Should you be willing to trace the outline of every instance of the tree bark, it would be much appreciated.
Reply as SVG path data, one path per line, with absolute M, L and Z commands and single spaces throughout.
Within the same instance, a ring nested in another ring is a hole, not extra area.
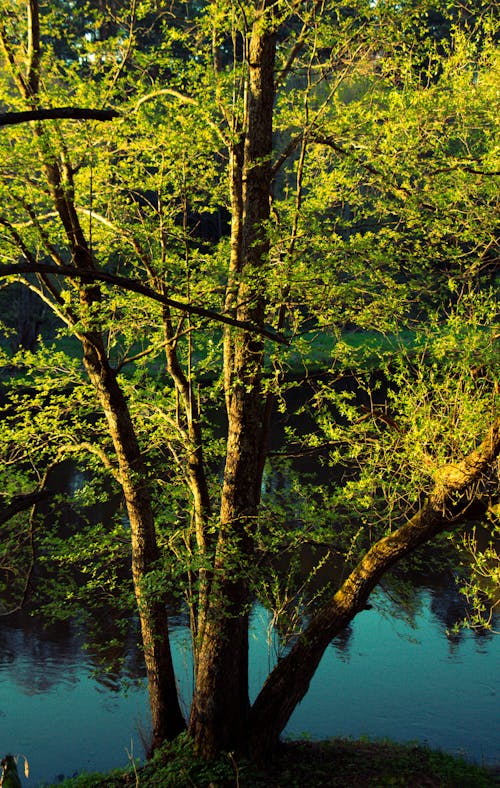
M 482 479 L 490 470 L 500 454 L 500 419 L 491 426 L 481 445 L 458 464 L 444 466 L 435 477 L 435 485 L 425 505 L 403 526 L 376 542 L 362 559 L 330 601 L 319 610 L 286 656 L 280 660 L 269 676 L 251 709 L 249 727 L 249 748 L 254 757 L 261 759 L 267 757 L 276 746 L 280 735 L 296 706 L 303 698 L 326 648 L 330 642 L 365 606 L 370 594 L 385 573 L 398 561 L 440 533 L 456 526 L 463 520 L 472 499 L 479 497 L 477 489 Z

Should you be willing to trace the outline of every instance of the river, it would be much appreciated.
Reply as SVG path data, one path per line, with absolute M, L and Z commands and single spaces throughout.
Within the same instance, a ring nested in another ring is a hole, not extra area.
M 326 738 L 334 736 L 364 736 L 424 743 L 484 764 L 497 764 L 500 756 L 500 730 L 498 724 L 498 669 L 500 665 L 500 637 L 466 632 L 455 638 L 446 637 L 446 620 L 458 603 L 452 587 L 421 586 L 416 593 L 416 612 L 412 619 L 389 614 L 380 595 L 372 610 L 363 611 L 342 637 L 334 640 L 326 652 L 307 695 L 290 720 L 284 735 L 294 737 Z M 148 733 L 148 706 L 140 657 L 133 636 L 126 647 L 127 659 L 120 671 L 97 669 L 95 655 L 83 647 L 83 638 L 77 627 L 67 623 L 44 628 L 39 621 L 21 615 L 0 622 L 0 751 L 26 755 L 30 766 L 30 778 L 22 783 L 33 787 L 84 771 L 104 770 L 128 764 L 130 755 L 143 758 L 142 738 Z M 268 615 L 262 607 L 255 607 L 250 645 L 251 691 L 254 697 L 275 657 L 266 637 Z M 173 626 L 174 657 L 186 709 L 190 698 L 191 674 L 187 632 L 180 618 Z

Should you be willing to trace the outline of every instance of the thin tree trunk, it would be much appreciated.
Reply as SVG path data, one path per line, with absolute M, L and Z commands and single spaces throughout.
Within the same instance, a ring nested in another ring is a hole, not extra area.
M 203 635 L 210 588 L 210 574 L 207 570 L 207 564 L 213 549 L 212 541 L 207 532 L 211 511 L 211 501 L 208 487 L 204 457 L 202 432 L 199 409 L 194 393 L 191 379 L 186 376 L 178 360 L 170 310 L 164 305 L 163 312 L 164 333 L 166 341 L 165 352 L 168 370 L 174 384 L 183 409 L 183 426 L 179 425 L 183 432 L 187 482 L 193 498 L 194 522 L 194 532 L 198 557 L 202 565 L 198 573 L 198 589 L 197 600 L 191 598 L 190 605 L 191 624 L 195 672 L 197 667 L 199 645 Z
M 125 498 L 131 534 L 132 572 L 136 600 L 139 614 L 147 675 L 152 722 L 152 750 L 164 741 L 174 739 L 186 726 L 180 709 L 172 661 L 168 629 L 168 621 L 163 594 L 145 592 L 144 586 L 148 573 L 157 567 L 158 551 L 147 473 L 124 396 L 109 365 L 100 341 L 95 336 L 91 339 L 83 337 L 84 363 L 105 415 L 117 457 L 121 485 Z
M 307 692 L 311 680 L 328 644 L 365 606 L 370 594 L 381 578 L 395 563 L 438 534 L 456 526 L 466 515 L 471 499 L 480 497 L 477 490 L 483 476 L 487 474 L 500 454 L 500 420 L 496 420 L 480 446 L 459 463 L 445 466 L 437 475 L 435 486 L 426 503 L 407 523 L 374 544 L 328 603 L 319 610 L 286 656 L 280 660 L 266 681 L 252 708 L 250 715 L 249 748 L 252 754 L 259 759 L 265 758 L 276 746 L 280 735 L 295 708 Z
M 145 593 L 144 586 L 148 573 L 155 568 L 158 557 L 154 519 L 150 497 L 148 476 L 125 398 L 107 358 L 101 334 L 95 330 L 77 330 L 84 352 L 84 364 L 106 418 L 118 461 L 120 483 L 124 494 L 131 531 L 132 574 L 141 627 L 147 673 L 152 722 L 152 750 L 166 739 L 172 739 L 186 727 L 180 708 L 172 662 L 168 629 L 168 620 L 163 595 L 155 597 Z M 80 271 L 93 270 L 94 263 L 74 205 L 72 175 L 69 165 L 62 165 L 53 158 L 44 167 L 54 204 L 63 224 L 75 265 Z M 101 299 L 100 286 L 81 284 L 80 301 L 84 324 L 87 314 L 92 314 Z
M 152 721 L 152 750 L 166 739 L 172 739 L 186 727 L 180 708 L 171 656 L 167 616 L 163 597 L 155 598 L 145 592 L 143 587 L 148 573 L 154 568 L 158 558 L 158 550 L 146 468 L 140 450 L 126 401 L 107 358 L 101 334 L 96 330 L 78 333 L 84 352 L 84 364 L 105 415 L 117 457 L 121 483 L 127 508 L 131 532 L 132 571 L 135 595 L 139 613 L 147 674 Z M 92 255 L 80 225 L 74 202 L 72 173 L 68 164 L 60 164 L 54 159 L 49 163 L 43 162 L 54 203 L 65 229 L 75 265 L 83 271 L 95 268 Z M 80 298 L 84 319 L 101 300 L 99 285 L 93 284 L 81 287 Z
M 126 503 L 131 532 L 132 573 L 141 626 L 148 680 L 153 732 L 152 747 L 176 736 L 185 726 L 179 704 L 172 662 L 165 605 L 161 593 L 159 598 L 146 592 L 145 581 L 149 572 L 156 566 L 158 550 L 146 469 L 125 399 L 104 350 L 102 335 L 92 327 L 81 330 L 79 326 L 76 333 L 83 346 L 85 367 L 104 412 L 117 456 L 121 483 Z M 6 56 L 13 79 L 20 93 L 37 119 L 33 127 L 41 164 L 53 203 L 64 229 L 74 267 L 83 273 L 95 271 L 94 260 L 76 211 L 73 172 L 67 151 L 55 151 L 42 121 L 38 115 L 41 47 L 38 0 L 28 0 L 26 61 L 24 72 L 14 58 L 5 31 L 0 27 L 0 43 Z M 81 316 L 66 310 L 67 321 L 74 325 L 85 322 L 101 301 L 100 287 L 82 275 L 80 293 Z M 41 271 L 37 271 L 42 289 L 52 296 L 55 312 L 60 312 L 63 307 L 58 291 Z M 58 254 L 51 254 L 57 266 L 63 262 Z

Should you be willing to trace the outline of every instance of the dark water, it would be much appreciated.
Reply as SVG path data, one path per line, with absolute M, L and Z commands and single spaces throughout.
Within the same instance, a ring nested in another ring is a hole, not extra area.
M 498 725 L 498 670 L 500 666 L 500 637 L 464 633 L 457 639 L 449 641 L 444 632 L 446 614 L 454 600 L 445 598 L 452 592 L 422 587 L 418 592 L 418 609 L 412 624 L 376 609 L 363 612 L 348 630 L 328 648 L 307 695 L 291 719 L 284 735 L 323 738 L 334 736 L 388 737 L 400 741 L 418 741 L 487 764 L 499 763 L 500 755 L 500 729 Z M 128 754 L 143 757 L 141 738 L 148 733 L 147 691 L 138 676 L 143 672 L 132 641 L 130 645 L 131 661 L 122 673 L 122 687 L 115 674 L 92 676 L 93 657 L 83 649 L 81 636 L 68 625 L 44 630 L 20 617 L 16 621 L 0 622 L 0 751 L 24 754 L 29 760 L 31 775 L 22 785 L 38 786 L 84 770 L 104 770 L 128 764 Z M 276 656 L 266 636 L 269 617 L 260 606 L 254 612 L 250 649 L 252 697 L 256 694 Z M 174 657 L 186 709 L 191 692 L 191 672 L 187 632 L 179 625 L 173 631 Z

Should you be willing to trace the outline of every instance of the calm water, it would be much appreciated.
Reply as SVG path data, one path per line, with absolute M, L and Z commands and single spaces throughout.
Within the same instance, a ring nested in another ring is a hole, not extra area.
M 293 737 L 305 735 L 314 738 L 363 735 L 421 742 L 488 764 L 500 761 L 500 727 L 498 723 L 498 670 L 500 666 L 500 636 L 478 637 L 466 632 L 456 641 L 447 640 L 444 631 L 450 600 L 425 587 L 418 592 L 420 608 L 412 624 L 372 609 L 361 614 L 345 634 L 328 648 L 307 695 L 294 714 L 285 733 Z M 140 660 L 131 642 L 130 660 L 123 673 L 131 683 L 125 691 L 113 677 L 92 676 L 92 658 L 83 648 L 80 636 L 67 625 L 44 631 L 31 621 L 0 621 L 0 751 L 26 754 L 32 775 L 22 785 L 37 786 L 85 770 L 104 770 L 128 764 L 127 752 L 142 757 L 141 733 L 148 731 L 148 707 L 145 687 L 132 679 L 140 673 Z M 267 613 L 261 608 L 255 609 L 251 641 L 252 695 L 256 694 L 274 657 L 266 639 Z M 174 654 L 185 705 L 190 701 L 190 665 L 186 631 L 180 626 L 174 629 Z

